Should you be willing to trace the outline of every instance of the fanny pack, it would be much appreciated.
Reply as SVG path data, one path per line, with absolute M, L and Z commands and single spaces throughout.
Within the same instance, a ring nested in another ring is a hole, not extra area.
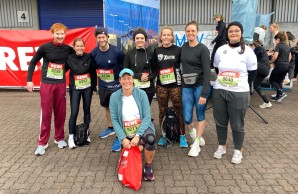
M 196 73 L 190 73 L 188 74 L 183 74 L 182 77 L 185 85 L 195 85 L 197 84 L 199 79 L 199 75 Z

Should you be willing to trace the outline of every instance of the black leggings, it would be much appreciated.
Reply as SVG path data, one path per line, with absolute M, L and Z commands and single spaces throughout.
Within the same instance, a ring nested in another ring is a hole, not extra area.
M 296 54 L 295 57 L 295 63 L 294 76 L 292 77 L 297 78 L 298 70 L 298 54 Z
M 265 77 L 266 78 L 268 76 L 269 72 L 269 64 L 258 63 L 257 75 L 255 79 L 254 80 L 254 88 L 256 91 L 258 93 L 265 103 L 268 103 L 269 101 L 265 94 L 261 89 L 261 85 Z
M 83 103 L 84 119 L 84 123 L 89 125 L 89 124 L 91 120 L 90 108 L 92 96 L 92 89 L 91 87 L 86 89 L 80 90 L 70 90 L 69 92 L 70 98 L 71 114 L 69 120 L 69 134 L 74 134 L 76 125 L 76 122 L 79 111 L 81 97 L 82 95 Z
M 277 92 L 277 95 L 282 95 L 282 84 L 285 77 L 288 72 L 289 67 L 289 63 L 287 62 L 275 62 L 275 66 L 271 73 L 269 80 L 269 82 Z

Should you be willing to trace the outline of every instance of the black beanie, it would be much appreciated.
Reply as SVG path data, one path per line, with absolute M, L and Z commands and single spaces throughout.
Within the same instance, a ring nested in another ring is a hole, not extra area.
M 96 38 L 97 36 L 97 35 L 101 34 L 105 34 L 108 38 L 108 33 L 107 28 L 101 27 L 97 27 L 99 28 L 96 28 L 94 32 Z
M 227 32 L 231 26 L 238 26 L 240 28 L 241 32 L 242 35 L 243 33 L 243 27 L 241 23 L 237 21 L 234 21 L 230 23 L 229 24 L 227 28 Z
M 148 37 L 147 34 L 143 28 L 137 28 L 134 30 L 133 37 L 133 41 L 135 41 L 135 36 L 138 34 L 143 34 L 145 38 L 146 42 Z

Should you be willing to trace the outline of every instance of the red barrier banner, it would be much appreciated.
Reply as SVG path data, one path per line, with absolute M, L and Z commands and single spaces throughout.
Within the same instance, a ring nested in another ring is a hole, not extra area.
M 0 87 L 22 87 L 26 86 L 28 66 L 33 56 L 38 49 L 40 45 L 53 40 L 52 33 L 48 30 L 0 30 Z M 88 28 L 80 28 L 67 30 L 66 35 L 64 43 L 71 46 L 74 39 L 79 37 L 85 40 L 86 52 L 90 52 L 96 45 L 96 40 L 94 34 L 94 27 L 90 27 Z M 35 87 L 40 85 L 41 74 L 41 70 L 42 58 L 37 65 L 33 77 L 33 82 Z

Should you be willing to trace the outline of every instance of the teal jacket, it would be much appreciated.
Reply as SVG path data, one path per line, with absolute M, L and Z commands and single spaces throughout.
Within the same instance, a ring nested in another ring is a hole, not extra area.
M 141 136 L 144 134 L 145 130 L 149 128 L 150 127 L 154 132 L 155 134 L 155 129 L 153 124 L 151 121 L 151 117 L 150 106 L 147 95 L 143 90 L 134 87 L 133 89 L 133 93 L 132 94 L 135 100 L 140 113 L 140 115 L 141 123 L 137 132 L 137 134 Z M 123 102 L 122 100 L 123 96 L 122 89 L 120 89 L 116 91 L 111 95 L 109 106 L 111 119 L 113 126 L 114 129 L 121 143 L 123 139 L 127 137 L 124 131 L 122 115 L 122 106 Z

